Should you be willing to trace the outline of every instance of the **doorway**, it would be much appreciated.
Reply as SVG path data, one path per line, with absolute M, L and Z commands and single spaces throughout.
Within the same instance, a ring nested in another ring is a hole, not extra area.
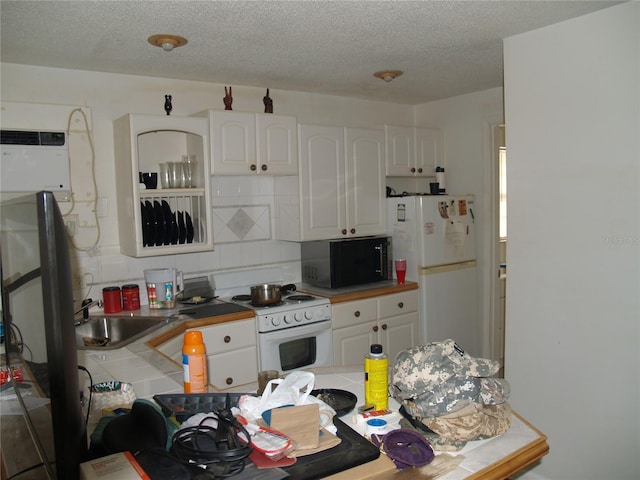
M 507 172 L 506 130 L 504 124 L 494 126 L 494 158 L 495 165 L 497 193 L 494 197 L 496 202 L 495 208 L 497 212 L 497 236 L 497 257 L 498 266 L 496 274 L 497 278 L 493 296 L 495 300 L 493 309 L 494 323 L 492 331 L 493 357 L 504 366 L 504 342 L 506 311 L 507 265 L 506 260 L 507 256 Z

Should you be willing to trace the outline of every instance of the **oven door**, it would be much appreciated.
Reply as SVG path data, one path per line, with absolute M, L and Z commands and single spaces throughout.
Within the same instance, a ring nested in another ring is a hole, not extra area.
M 333 349 L 331 321 L 323 321 L 307 325 L 294 327 L 277 331 L 258 334 L 260 365 L 260 370 L 277 370 L 283 372 L 308 367 L 333 366 Z

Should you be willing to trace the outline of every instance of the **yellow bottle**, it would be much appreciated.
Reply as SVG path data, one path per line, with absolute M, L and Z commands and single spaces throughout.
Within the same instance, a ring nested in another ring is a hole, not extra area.
M 370 405 L 374 405 L 375 410 L 380 410 L 387 409 L 388 405 L 388 358 L 387 354 L 383 353 L 383 347 L 379 344 L 374 344 L 370 346 L 370 351 L 365 357 L 364 365 L 365 375 L 365 404 Z
M 189 331 L 184 334 L 184 340 L 182 352 L 184 381 L 184 393 L 207 393 L 208 389 L 207 368 L 207 362 L 206 351 L 201 331 Z

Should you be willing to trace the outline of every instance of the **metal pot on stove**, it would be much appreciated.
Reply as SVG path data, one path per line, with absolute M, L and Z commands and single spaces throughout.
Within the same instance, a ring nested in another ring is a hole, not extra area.
M 260 285 L 251 286 L 251 304 L 258 306 L 265 306 L 277 304 L 281 301 L 282 295 L 296 291 L 296 286 L 293 284 L 282 285 L 272 284 L 264 284 Z

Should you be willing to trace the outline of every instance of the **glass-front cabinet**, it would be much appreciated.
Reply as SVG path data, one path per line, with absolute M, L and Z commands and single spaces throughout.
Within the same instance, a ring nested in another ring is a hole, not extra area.
M 206 251 L 213 250 L 213 238 L 211 228 L 210 171 L 208 128 L 207 118 L 128 114 L 114 121 L 114 142 L 120 250 L 123 254 L 134 257 L 142 257 Z

